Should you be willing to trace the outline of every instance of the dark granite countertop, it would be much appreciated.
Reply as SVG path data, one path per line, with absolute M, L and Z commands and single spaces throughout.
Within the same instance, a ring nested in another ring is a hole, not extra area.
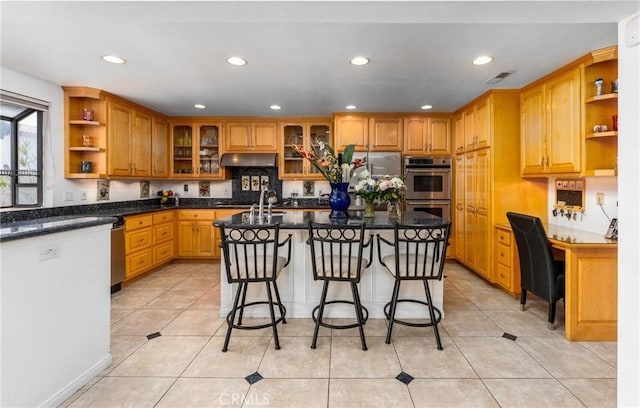
M 341 225 L 345 224 L 350 225 L 359 225 L 365 223 L 367 229 L 392 229 L 395 222 L 406 224 L 426 226 L 438 226 L 450 223 L 449 221 L 444 221 L 440 218 L 421 212 L 407 212 L 402 214 L 397 218 L 390 218 L 386 212 L 376 212 L 374 218 L 363 218 L 360 212 L 349 212 L 349 219 L 330 219 L 330 210 L 294 211 L 285 211 L 273 213 L 271 218 L 266 217 L 262 224 L 265 225 L 278 223 L 281 229 L 303 229 L 307 228 L 309 220 L 319 223 L 325 223 Z M 235 226 L 254 225 L 261 225 L 257 219 L 257 214 L 252 222 L 249 212 L 245 211 L 234 215 L 216 220 L 213 225 L 231 227 Z
M 166 205 L 161 205 L 160 199 L 153 199 L 74 206 L 33 209 L 17 211 L 6 211 L 0 213 L 0 242 L 20 239 L 105 224 L 112 224 L 121 220 L 125 216 L 174 209 L 207 209 L 228 208 L 249 209 L 252 204 L 235 202 L 231 199 L 222 199 L 200 198 L 186 199 L 182 198 L 179 207 L 175 207 L 175 202 L 171 198 Z M 277 210 L 294 209 L 328 209 L 328 203 L 315 199 L 301 199 L 298 206 L 294 206 L 289 200 L 276 204 L 273 208 Z

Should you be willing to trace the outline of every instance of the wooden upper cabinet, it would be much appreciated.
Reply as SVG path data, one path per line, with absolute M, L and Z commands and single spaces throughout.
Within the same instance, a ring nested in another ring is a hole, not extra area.
M 369 131 L 368 151 L 402 151 L 403 139 L 403 122 L 401 117 L 368 117 Z
M 222 130 L 222 122 L 213 120 L 207 120 L 203 118 L 179 118 L 171 122 L 172 173 L 173 177 L 190 178 L 203 178 L 216 179 L 226 177 L 226 173 L 220 165 L 221 153 L 220 147 Z
M 331 118 L 298 118 L 300 119 L 283 121 L 279 123 L 281 138 L 281 150 L 279 156 L 278 174 L 280 179 L 323 179 L 321 173 L 307 160 L 302 157 L 294 151 L 293 145 L 299 145 L 308 151 L 319 148 L 320 141 L 333 147 L 332 126 Z
M 572 173 L 581 171 L 581 151 L 582 139 L 580 121 L 581 123 L 581 72 L 579 67 L 559 76 L 548 83 L 547 88 L 547 150 L 546 164 L 550 173 Z
M 169 148 L 169 127 L 166 119 L 156 116 L 152 117 L 152 131 L 151 150 L 152 172 L 152 177 L 170 177 L 169 160 L 170 155 Z
M 581 101 L 581 67 L 573 67 L 550 77 L 542 82 L 524 90 L 521 94 L 521 172 L 524 175 L 540 175 L 571 174 L 580 173 L 582 168 Z
M 130 151 L 130 141 L 132 137 L 133 110 L 128 107 L 114 102 L 108 102 L 108 109 L 108 175 L 113 176 L 131 176 L 132 166 Z
M 464 111 L 464 127 L 465 151 L 471 151 L 491 146 L 492 125 L 491 98 L 487 96 L 474 103 Z
M 145 113 L 134 110 L 133 135 L 130 146 L 131 150 L 131 154 L 132 168 L 131 175 L 139 177 L 150 177 L 152 174 L 151 161 L 152 123 L 152 118 L 150 114 Z
M 521 112 L 520 125 L 521 129 L 520 133 L 521 145 L 521 172 L 523 175 L 532 174 L 539 174 L 545 171 L 545 156 L 546 152 L 545 145 L 545 115 L 544 86 L 538 86 L 521 93 L 520 98 L 520 108 Z
M 454 143 L 455 153 L 457 154 L 465 152 L 465 124 L 464 117 L 465 119 L 464 113 L 458 113 L 454 118 Z
M 403 152 L 408 155 L 451 155 L 451 127 L 449 118 L 431 117 L 406 117 L 403 119 L 404 125 L 404 148 Z
M 343 151 L 348 144 L 355 144 L 355 151 L 368 151 L 368 138 L 369 134 L 368 119 L 363 116 L 336 114 L 334 121 L 335 127 L 335 143 L 334 150 Z
M 225 122 L 225 128 L 226 132 L 225 137 L 225 151 L 248 152 L 277 152 L 278 148 L 277 122 L 256 122 L 248 121 L 246 122 Z

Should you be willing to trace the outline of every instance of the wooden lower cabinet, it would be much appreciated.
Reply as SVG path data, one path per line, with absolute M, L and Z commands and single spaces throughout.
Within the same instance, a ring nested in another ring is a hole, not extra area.
M 126 264 L 125 281 L 135 277 L 167 262 L 175 258 L 175 227 L 173 210 L 157 212 L 125 217 L 125 254 Z
M 216 210 L 178 210 L 178 238 L 177 253 L 178 257 L 191 258 L 213 258 L 215 251 L 215 229 L 212 224 L 215 219 Z
M 153 216 L 149 214 L 130 216 L 125 217 L 125 256 L 126 262 L 125 281 L 130 279 L 147 271 L 153 267 L 152 258 L 152 232 Z
M 221 247 L 220 249 L 221 237 L 219 232 L 219 228 L 214 227 L 214 258 L 221 258 Z M 245 210 L 240 209 L 225 209 L 223 210 L 216 210 L 215 214 L 215 218 L 218 219 L 227 217 Z
M 519 259 L 515 240 L 509 228 L 505 226 L 496 225 L 495 232 L 494 268 L 491 280 L 515 296 L 520 293 L 520 272 Z

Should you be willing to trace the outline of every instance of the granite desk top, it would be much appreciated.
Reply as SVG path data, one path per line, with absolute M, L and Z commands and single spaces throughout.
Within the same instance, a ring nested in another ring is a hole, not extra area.
M 604 232 L 601 234 L 585 231 L 547 223 L 544 226 L 547 236 L 552 244 L 556 244 L 557 246 L 572 245 L 605 245 L 613 247 L 617 245 L 617 240 L 613 240 L 604 238 Z M 508 224 L 498 224 L 500 227 L 511 230 L 511 226 Z
M 395 223 L 425 226 L 439 226 L 450 224 L 450 222 L 423 212 L 408 212 L 402 213 L 400 217 L 389 217 L 386 211 L 382 212 L 376 212 L 374 218 L 364 218 L 360 212 L 349 212 L 349 218 L 345 219 L 330 219 L 330 210 L 314 210 L 312 211 L 279 211 L 273 212 L 271 217 L 265 217 L 261 223 L 256 214 L 252 220 L 248 211 L 243 212 L 214 221 L 214 226 L 223 226 L 228 227 L 252 225 L 258 226 L 262 225 L 279 224 L 281 229 L 306 229 L 310 220 L 317 223 L 340 225 L 351 225 L 358 226 L 365 222 L 365 229 L 392 229 Z

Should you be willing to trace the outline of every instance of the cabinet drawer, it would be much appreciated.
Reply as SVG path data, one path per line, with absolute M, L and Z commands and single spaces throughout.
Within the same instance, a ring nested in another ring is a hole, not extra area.
M 501 286 L 511 291 L 514 288 L 511 288 L 511 276 L 513 272 L 510 268 L 497 262 L 496 267 L 496 271 L 495 282 Z
M 501 264 L 510 269 L 512 265 L 511 247 L 498 243 L 496 246 L 496 258 L 499 264 Z
M 156 244 L 170 240 L 173 240 L 174 234 L 174 227 L 173 223 L 166 223 L 159 225 L 154 225 L 153 230 L 153 244 L 156 245 Z
M 180 210 L 178 216 L 180 220 L 214 220 L 215 216 L 215 210 Z
M 175 247 L 173 242 L 171 241 L 153 247 L 153 265 L 156 266 L 163 263 L 167 262 L 175 257 Z
M 162 211 L 164 212 L 154 213 L 153 216 L 153 223 L 154 225 L 173 221 L 174 219 L 174 211 Z
M 146 228 L 141 230 L 128 233 L 125 234 L 125 250 L 127 254 L 131 253 L 144 248 L 150 246 L 152 241 L 151 236 L 151 228 Z
M 497 229 L 497 238 L 498 242 L 508 246 L 511 246 L 511 233 L 507 231 L 501 229 Z
M 137 216 L 131 217 L 125 217 L 125 230 L 128 231 L 151 226 L 153 222 L 153 218 L 150 214 L 148 215 Z
M 126 277 L 127 279 L 144 272 L 148 270 L 152 267 L 152 255 L 150 247 L 149 249 L 136 253 L 132 255 L 128 255 L 126 258 L 127 265 L 126 270 Z

